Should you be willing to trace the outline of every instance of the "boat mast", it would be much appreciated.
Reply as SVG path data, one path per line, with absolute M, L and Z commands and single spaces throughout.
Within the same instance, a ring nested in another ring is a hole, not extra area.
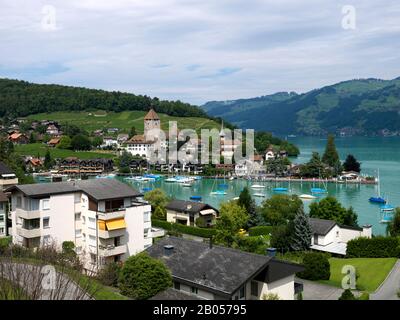
M 378 185 L 378 196 L 380 199 L 381 195 L 380 186 L 380 182 L 379 167 L 377 171 Z

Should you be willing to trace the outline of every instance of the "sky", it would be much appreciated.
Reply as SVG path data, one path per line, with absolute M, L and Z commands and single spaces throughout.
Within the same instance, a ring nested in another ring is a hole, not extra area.
M 295 91 L 300 93 L 342 81 L 358 78 L 371 78 L 392 79 L 400 76 L 400 2 L 396 0 L 273 0 L 70 0 L 0 0 L 0 77 L 25 80 L 37 83 L 50 83 L 144 94 L 170 100 L 179 100 L 199 105 L 212 100 L 227 100 L 260 96 L 282 91 Z

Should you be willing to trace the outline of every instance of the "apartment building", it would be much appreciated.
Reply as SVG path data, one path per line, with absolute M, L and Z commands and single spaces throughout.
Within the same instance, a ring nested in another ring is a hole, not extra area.
M 55 242 L 60 249 L 63 241 L 72 241 L 87 270 L 96 271 L 108 262 L 121 261 L 149 247 L 152 243 L 151 220 L 151 206 L 142 200 L 142 194 L 125 184 L 113 179 L 93 179 L 89 180 L 14 186 L 8 190 L 11 194 L 11 214 L 13 242 L 28 247 L 36 247 Z
M 5 237 L 7 234 L 7 211 L 8 199 L 6 195 L 0 190 L 0 238 Z
M 0 162 L 0 191 L 5 189 L 10 186 L 18 184 L 18 179 L 13 171 L 6 165 L 2 162 Z

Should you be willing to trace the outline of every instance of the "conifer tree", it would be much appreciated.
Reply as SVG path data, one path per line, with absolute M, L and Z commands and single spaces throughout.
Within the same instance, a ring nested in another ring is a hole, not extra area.
M 298 251 L 304 251 L 309 249 L 311 245 L 312 232 L 308 217 L 305 213 L 303 208 L 301 207 L 296 214 L 294 220 L 293 219 L 294 231 L 292 237 L 291 246 L 293 250 Z

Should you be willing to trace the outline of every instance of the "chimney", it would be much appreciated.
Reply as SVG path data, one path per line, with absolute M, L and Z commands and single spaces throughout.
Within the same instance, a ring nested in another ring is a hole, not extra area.
M 372 236 L 372 225 L 368 224 L 362 226 L 363 229 L 362 234 L 363 237 L 371 238 Z
M 164 248 L 164 255 L 167 256 L 171 256 L 173 252 L 174 246 L 172 245 L 165 245 Z

